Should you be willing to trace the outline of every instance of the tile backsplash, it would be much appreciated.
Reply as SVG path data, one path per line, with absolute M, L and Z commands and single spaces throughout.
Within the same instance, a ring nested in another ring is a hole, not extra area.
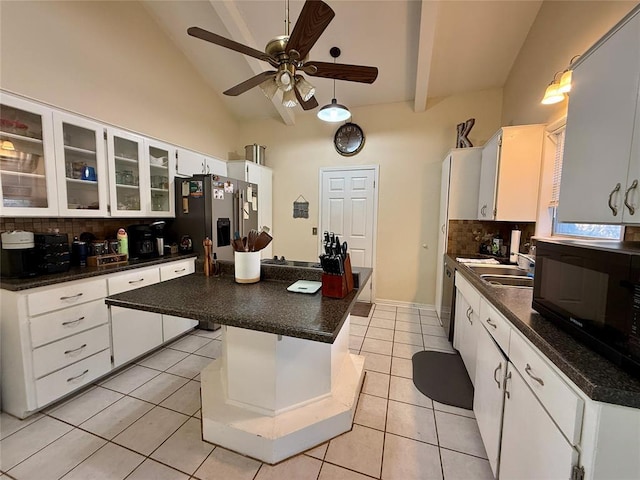
M 625 227 L 625 231 L 624 238 L 625 241 L 640 241 L 640 227 L 632 226 L 627 226 L 629 227 Z
M 133 218 L 120 219 L 104 218 L 60 218 L 2 217 L 0 220 L 0 231 L 22 230 L 40 233 L 52 231 L 56 229 L 61 233 L 67 233 L 71 242 L 75 236 L 79 237 L 82 232 L 89 232 L 95 235 L 99 239 L 116 239 L 117 229 L 140 223 L 149 223 L 150 219 L 142 218 L 137 219 Z
M 448 242 L 447 253 L 466 255 L 479 254 L 481 243 L 487 243 L 491 237 L 498 233 L 504 240 L 505 246 L 509 243 L 512 229 L 521 229 L 520 251 L 525 253 L 524 244 L 530 242 L 535 230 L 535 223 L 522 222 L 518 223 L 471 220 L 451 220 L 449 223 Z

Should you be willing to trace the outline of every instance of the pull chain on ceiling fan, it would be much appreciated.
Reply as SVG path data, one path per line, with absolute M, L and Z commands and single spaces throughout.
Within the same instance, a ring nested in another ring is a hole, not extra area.
M 257 50 L 198 27 L 191 27 L 186 31 L 189 35 L 267 62 L 276 69 L 263 72 L 223 92 L 226 95 L 237 96 L 259 85 L 264 94 L 271 99 L 279 89 L 283 94 L 282 104 L 286 107 L 294 107 L 299 103 L 305 111 L 317 107 L 318 103 L 314 96 L 316 88 L 304 78 L 301 73 L 311 76 L 334 79 L 334 88 L 336 79 L 364 83 L 372 83 L 376 80 L 378 72 L 376 67 L 342 64 L 326 62 L 307 61 L 309 52 L 332 20 L 335 14 L 329 6 L 320 0 L 306 0 L 293 30 L 289 36 L 289 0 L 285 1 L 285 35 L 279 36 L 269 41 L 263 53 Z

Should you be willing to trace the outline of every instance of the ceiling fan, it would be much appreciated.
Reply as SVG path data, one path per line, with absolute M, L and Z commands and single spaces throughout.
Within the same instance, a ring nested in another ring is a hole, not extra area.
M 312 76 L 363 83 L 374 83 L 379 70 L 375 67 L 325 62 L 309 61 L 307 57 L 311 49 L 336 14 L 327 4 L 319 0 L 306 0 L 299 17 L 289 36 L 288 0 L 285 15 L 285 35 L 278 36 L 269 41 L 263 52 L 198 27 L 191 27 L 186 30 L 189 35 L 267 62 L 276 69 L 263 72 L 223 92 L 226 96 L 237 96 L 259 85 L 267 97 L 271 99 L 277 90 L 284 92 L 282 104 L 286 107 L 293 107 L 299 103 L 305 111 L 317 107 L 318 103 L 314 96 L 316 90 L 300 73 Z

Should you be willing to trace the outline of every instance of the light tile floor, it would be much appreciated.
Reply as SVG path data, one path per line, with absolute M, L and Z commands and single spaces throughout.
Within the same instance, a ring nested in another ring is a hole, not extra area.
M 2 413 L 0 419 L 0 477 L 30 480 L 62 479 L 147 480 L 154 479 L 245 480 L 337 480 L 488 479 L 492 477 L 473 412 L 435 402 L 421 394 L 413 385 L 411 356 L 418 351 L 429 349 L 451 352 L 451 347 L 433 311 L 377 304 L 368 317 L 352 317 L 350 348 L 352 352 L 364 355 L 366 375 L 351 431 L 273 467 L 201 441 L 199 371 L 221 352 L 220 333 L 196 330 L 118 373 L 93 385 L 69 399 L 23 421 Z

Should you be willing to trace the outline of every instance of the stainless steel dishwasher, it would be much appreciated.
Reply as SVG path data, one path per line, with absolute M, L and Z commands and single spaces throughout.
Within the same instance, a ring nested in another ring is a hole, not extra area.
M 441 316 L 440 320 L 450 342 L 453 342 L 455 318 L 455 262 L 446 256 L 444 257 L 443 277 L 443 291 L 441 303 Z

